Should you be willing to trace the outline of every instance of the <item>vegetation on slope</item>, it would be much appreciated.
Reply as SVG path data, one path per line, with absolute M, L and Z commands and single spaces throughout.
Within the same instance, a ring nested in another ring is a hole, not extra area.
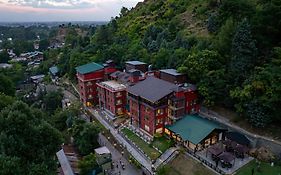
M 114 18 L 106 25 L 96 29 L 93 36 L 79 37 L 74 33 L 68 36 L 68 47 L 63 49 L 58 62 L 64 73 L 68 74 L 71 79 L 75 80 L 75 67 L 90 61 L 103 62 L 108 59 L 113 59 L 121 69 L 126 60 L 140 60 L 152 64 L 154 69 L 167 68 L 175 68 L 188 75 L 190 82 L 195 83 L 198 87 L 202 102 L 208 106 L 218 105 L 234 109 L 249 120 L 254 126 L 263 127 L 273 121 L 280 122 L 281 118 L 277 114 L 281 112 L 276 106 L 280 105 L 281 85 L 278 79 L 280 75 L 280 37 L 281 2 L 276 0 L 191 0 L 146 0 L 130 10 L 122 8 L 119 17 Z

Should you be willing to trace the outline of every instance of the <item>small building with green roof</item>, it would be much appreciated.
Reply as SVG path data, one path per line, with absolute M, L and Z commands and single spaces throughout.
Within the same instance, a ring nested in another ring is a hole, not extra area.
M 217 123 L 208 119 L 202 117 L 198 115 L 186 115 L 186 116 L 176 122 L 172 125 L 166 126 L 165 129 L 165 133 L 170 137 L 181 143 L 186 147 L 196 151 L 200 150 L 216 143 L 219 141 L 224 139 L 224 134 L 226 130 Z

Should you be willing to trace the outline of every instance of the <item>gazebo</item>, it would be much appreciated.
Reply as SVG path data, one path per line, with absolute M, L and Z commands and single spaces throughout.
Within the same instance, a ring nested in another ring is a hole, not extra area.
M 249 148 L 247 146 L 243 145 L 237 144 L 235 148 L 234 147 L 234 152 L 237 158 L 242 158 L 243 159 L 245 155 L 245 154 L 249 152 Z
M 222 164 L 222 167 L 225 168 L 225 167 L 227 168 L 231 168 L 235 163 L 235 156 L 232 154 L 228 152 L 223 152 L 223 153 L 218 156 L 218 157 L 220 160 Z
M 216 145 L 213 146 L 209 147 L 206 152 L 206 158 L 209 152 L 210 154 L 211 152 L 212 158 L 212 160 L 217 161 L 218 160 L 218 156 L 222 153 L 223 153 L 224 150 L 222 150 L 224 149 Z

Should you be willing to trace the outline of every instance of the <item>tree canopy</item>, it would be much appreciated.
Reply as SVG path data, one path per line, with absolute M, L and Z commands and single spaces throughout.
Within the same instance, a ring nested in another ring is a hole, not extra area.
M 0 147 L 1 151 L 0 156 L 0 174 L 26 174 L 30 175 L 37 174 L 55 174 L 56 164 L 54 160 L 54 156 L 58 149 L 62 141 L 60 133 L 44 120 L 42 112 L 36 109 L 32 109 L 26 104 L 22 102 L 17 101 L 0 112 L 0 128 L 1 132 L 0 137 Z

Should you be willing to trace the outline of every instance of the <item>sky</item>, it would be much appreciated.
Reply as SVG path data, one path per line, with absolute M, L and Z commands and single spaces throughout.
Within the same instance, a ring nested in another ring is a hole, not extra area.
M 133 7 L 142 0 L 0 0 L 0 22 L 24 22 L 59 21 L 109 21 L 111 17 L 119 15 L 120 10 L 123 6 L 129 8 Z

